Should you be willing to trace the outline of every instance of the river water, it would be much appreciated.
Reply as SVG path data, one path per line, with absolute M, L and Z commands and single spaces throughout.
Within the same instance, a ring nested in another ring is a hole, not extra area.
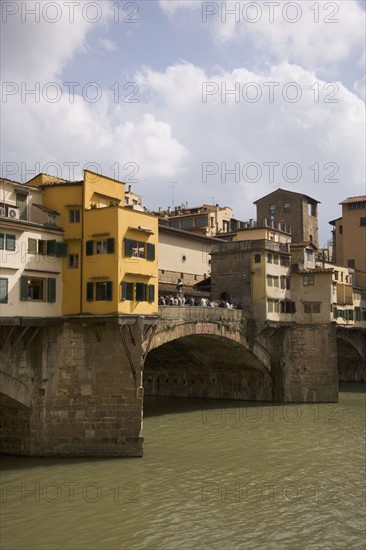
M 166 398 L 146 398 L 144 427 L 145 445 L 144 457 L 133 459 L 38 459 L 2 457 L 1 550 L 150 550 L 313 549 L 365 549 L 365 384 L 342 385 L 339 404 L 284 405 Z

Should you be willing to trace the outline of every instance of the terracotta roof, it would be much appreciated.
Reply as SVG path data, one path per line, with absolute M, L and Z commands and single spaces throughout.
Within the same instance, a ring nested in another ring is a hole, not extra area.
M 345 204 L 358 202 L 362 202 L 366 201 L 366 195 L 362 195 L 364 196 L 360 196 L 350 197 L 346 199 L 340 203 L 338 204 Z
M 272 195 L 278 194 L 280 192 L 284 192 L 290 195 L 298 195 L 308 199 L 313 202 L 315 203 L 319 203 L 321 202 L 305 194 L 297 192 L 287 190 L 282 188 L 278 188 L 278 189 L 260 198 L 253 202 L 253 204 L 256 204 L 260 201 L 269 197 Z

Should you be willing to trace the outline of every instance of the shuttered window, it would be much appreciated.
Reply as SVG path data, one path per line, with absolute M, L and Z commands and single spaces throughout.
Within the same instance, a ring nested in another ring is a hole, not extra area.
M 155 298 L 155 286 L 153 285 L 148 285 L 148 301 L 150 302 L 154 302 Z
M 47 287 L 47 301 L 50 302 L 56 302 L 56 279 L 54 278 L 48 278 Z
M 122 281 L 122 300 L 133 300 L 133 284 L 134 283 Z
M 146 301 L 146 285 L 143 283 L 136 283 L 136 301 Z
M 153 261 L 155 260 L 155 245 L 150 243 L 147 243 L 147 259 Z

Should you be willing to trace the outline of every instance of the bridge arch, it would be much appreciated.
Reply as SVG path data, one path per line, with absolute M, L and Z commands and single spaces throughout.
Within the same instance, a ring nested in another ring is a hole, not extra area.
M 366 343 L 365 332 L 349 329 L 341 328 L 337 328 L 337 353 L 338 375 L 339 381 L 346 382 L 366 382 Z
M 145 395 L 234 399 L 266 401 L 273 401 L 273 383 L 271 371 L 271 358 L 266 349 L 257 342 L 248 343 L 239 312 L 231 312 L 235 315 L 221 315 L 217 310 L 211 318 L 209 313 L 200 321 L 196 308 L 190 308 L 188 314 L 197 318 L 174 319 L 173 316 L 161 318 L 150 341 L 149 352 L 145 360 L 144 375 L 144 385 Z

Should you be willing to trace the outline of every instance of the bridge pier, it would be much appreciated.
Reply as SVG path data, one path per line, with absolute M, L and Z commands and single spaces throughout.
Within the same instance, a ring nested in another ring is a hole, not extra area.
M 142 415 L 142 379 L 144 319 L 137 317 L 112 317 L 67 318 L 61 327 L 41 327 L 30 346 L 28 341 L 21 338 L 22 327 L 18 327 L 9 337 L 10 327 L 3 327 L 1 359 L 2 363 L 2 377 L 6 387 L 7 397 L 2 400 L 2 415 L 1 452 L 37 456 L 143 456 Z M 20 379 L 27 395 L 27 401 L 22 403 L 18 401 Z

